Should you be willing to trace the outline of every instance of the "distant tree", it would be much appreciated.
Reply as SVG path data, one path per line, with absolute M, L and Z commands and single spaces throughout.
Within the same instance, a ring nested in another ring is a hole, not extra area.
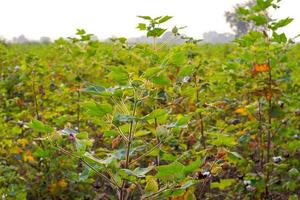
M 238 4 L 234 7 L 232 11 L 229 11 L 225 12 L 226 21 L 230 24 L 230 26 L 234 32 L 236 37 L 240 37 L 240 36 L 245 34 L 251 30 L 256 30 L 261 27 L 256 26 L 253 22 L 254 21 L 249 20 L 249 21 L 241 19 L 239 13 L 242 10 L 240 9 L 246 10 L 251 8 L 256 5 L 257 1 L 255 0 L 250 0 L 246 2 L 241 4 Z M 265 15 L 269 18 L 270 18 L 268 13 L 265 13 Z
M 6 44 L 6 41 L 4 37 L 0 36 L 0 44 Z
M 13 37 L 12 42 L 15 43 L 22 43 L 20 44 L 24 43 L 28 43 L 29 42 L 29 38 L 28 40 L 23 34 L 18 37 Z
M 44 37 L 40 37 L 40 43 L 51 43 L 51 41 L 50 37 L 48 37 L 42 36 Z
M 235 36 L 233 34 L 229 33 L 218 33 L 215 31 L 208 31 L 210 32 L 205 32 L 203 35 L 203 41 L 209 43 L 225 43 L 229 42 L 233 40 Z

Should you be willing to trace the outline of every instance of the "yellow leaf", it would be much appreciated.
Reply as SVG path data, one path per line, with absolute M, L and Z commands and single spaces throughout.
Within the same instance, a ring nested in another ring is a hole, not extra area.
M 270 71 L 270 66 L 267 64 L 259 64 L 255 63 L 252 70 L 252 74 L 254 75 L 260 72 L 266 72 Z
M 266 100 L 271 100 L 273 96 L 273 95 L 272 91 L 268 90 L 265 92 L 265 96 Z
M 235 110 L 235 113 L 242 114 L 240 115 L 247 116 L 248 115 L 248 111 L 244 108 L 239 108 Z
M 157 192 L 159 188 L 158 184 L 156 180 L 153 176 L 146 176 L 146 182 L 145 191 Z
M 250 138 L 252 139 L 256 139 L 257 136 L 255 135 L 251 135 Z
M 214 167 L 213 167 L 211 171 L 211 174 L 215 175 L 221 172 L 222 171 L 222 167 L 218 166 Z
M 28 161 L 29 162 L 34 161 L 34 157 L 32 155 L 31 151 L 27 150 L 23 156 L 23 159 L 26 163 Z
M 68 184 L 65 179 L 62 179 L 58 181 L 57 185 L 62 188 L 64 188 L 68 186 Z
M 10 151 L 11 154 L 19 154 L 23 152 L 23 151 L 20 147 L 16 146 L 10 149 Z
M 22 147 L 24 147 L 29 143 L 27 139 L 25 138 L 20 138 L 22 139 L 18 139 L 17 142 L 18 143 L 22 145 Z

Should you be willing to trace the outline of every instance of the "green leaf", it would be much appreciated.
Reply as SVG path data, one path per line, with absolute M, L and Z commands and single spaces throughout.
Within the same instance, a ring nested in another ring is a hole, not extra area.
M 146 24 L 144 23 L 139 23 L 137 27 L 137 29 L 141 30 L 142 31 L 147 29 Z
M 77 29 L 77 31 L 76 35 L 82 35 L 86 34 L 86 31 L 83 29 Z
M 165 16 L 158 21 L 159 23 L 160 24 L 165 22 L 171 19 L 173 17 L 171 16 Z
M 187 65 L 182 68 L 181 69 L 178 75 L 178 76 L 182 77 L 187 76 L 191 74 L 195 68 L 195 66 L 193 65 Z
M 114 121 L 121 122 L 131 122 L 137 119 L 137 118 L 131 115 L 129 115 L 117 114 L 114 120 Z
M 147 33 L 147 37 L 159 37 L 168 29 L 158 28 L 154 28 L 153 30 L 149 30 Z
M 156 129 L 156 133 L 157 137 L 161 139 L 162 140 L 168 136 L 169 134 L 169 132 L 167 128 L 163 126 L 158 126 Z
M 248 18 L 253 21 L 254 21 L 256 26 L 260 26 L 264 25 L 268 23 L 268 20 L 266 16 L 262 14 L 258 14 L 260 15 L 253 15 Z
M 275 107 L 275 105 L 271 108 L 270 113 L 270 115 L 275 118 L 278 117 L 280 117 L 284 115 L 284 113 L 280 107 L 276 105 Z
M 213 145 L 220 146 L 228 146 L 230 147 L 235 145 L 236 143 L 235 138 L 233 138 L 233 137 L 221 134 L 218 134 L 217 138 L 213 140 L 211 140 L 211 144 Z
M 223 190 L 227 188 L 228 187 L 229 187 L 237 181 L 234 179 L 221 179 L 220 182 L 212 182 L 211 184 L 211 188 L 220 188 L 218 189 Z
M 174 53 L 173 52 L 172 58 L 171 60 L 173 64 L 179 66 L 184 64 L 186 60 L 186 56 L 185 52 L 179 51 Z
M 240 7 L 237 9 L 237 13 L 242 15 L 246 15 L 250 14 L 250 10 L 246 9 L 242 7 Z
M 183 128 L 187 127 L 187 125 L 191 119 L 192 116 L 190 115 L 186 116 L 181 116 L 176 123 L 176 126 Z
M 271 6 L 272 6 L 273 0 L 256 0 L 256 4 L 252 9 L 257 12 L 265 10 Z
M 135 132 L 134 136 L 137 137 L 141 137 L 147 135 L 151 133 L 150 131 L 143 130 L 139 130 Z
M 278 34 L 275 32 L 273 32 L 273 41 L 279 43 L 286 43 L 287 42 L 287 38 L 285 34 L 285 33 Z
M 228 153 L 239 159 L 243 159 L 243 158 L 239 153 L 235 152 L 230 152 Z
M 100 94 L 106 91 L 106 89 L 104 87 L 100 86 L 95 86 L 91 85 L 87 87 L 82 90 L 84 92 L 89 93 Z
M 29 123 L 29 127 L 33 129 L 38 132 L 45 133 L 49 133 L 53 131 L 53 128 L 49 127 L 51 126 L 46 125 L 40 121 L 35 119 L 33 120 Z
M 129 75 L 127 71 L 121 67 L 109 67 L 107 68 L 111 71 L 108 75 L 108 77 L 110 77 L 119 84 L 121 85 L 125 85 L 128 81 Z
M 159 76 L 156 76 L 152 78 L 152 82 L 158 85 L 160 85 L 165 86 L 170 85 L 170 81 L 168 77 L 164 74 L 160 74 Z
M 90 154 L 91 153 L 85 152 L 83 156 L 89 160 L 101 165 L 106 165 L 110 164 L 113 160 L 112 161 L 111 157 L 109 157 L 105 159 L 99 159 Z
M 156 178 L 160 178 L 164 180 L 177 180 L 185 178 L 184 169 L 184 165 L 183 165 L 180 163 L 175 161 L 175 162 L 172 163 L 168 165 L 164 165 L 158 166 L 156 168 L 157 171 Z
M 151 20 L 153 19 L 149 16 L 137 16 L 137 17 L 147 20 Z
M 86 110 L 87 114 L 91 115 L 92 116 L 96 116 L 101 117 L 109 113 L 112 113 L 113 109 L 111 105 L 109 104 L 99 104 L 92 102 L 88 102 L 83 105 L 83 108 Z
M 300 173 L 299 172 L 296 168 L 293 168 L 289 170 L 288 173 L 290 177 L 298 177 Z
M 77 139 L 88 139 L 88 133 L 86 132 L 80 132 L 82 133 L 77 133 L 76 136 Z
M 300 148 L 300 140 L 294 140 L 290 142 L 288 142 L 285 144 L 286 148 L 290 151 L 295 152 Z
M 151 113 L 144 117 L 144 119 L 149 120 L 156 119 L 154 118 L 159 118 L 167 114 L 167 111 L 164 109 L 157 109 L 151 112 Z
M 280 20 L 277 22 L 273 22 L 270 26 L 270 28 L 274 31 L 275 31 L 280 28 L 284 27 L 291 23 L 294 19 L 289 17 L 286 18 L 281 20 Z
M 145 191 L 156 192 L 157 192 L 159 188 L 158 184 L 156 180 L 153 176 L 147 176 L 146 178 L 146 182 Z
M 188 174 L 193 172 L 198 169 L 199 169 L 200 165 L 204 162 L 199 158 L 197 160 L 193 162 L 186 166 L 185 166 L 184 170 L 185 174 Z
M 200 181 L 196 180 L 189 180 L 185 182 L 180 188 L 182 189 L 186 189 L 198 183 Z
M 33 154 L 35 157 L 39 157 L 43 158 L 50 157 L 51 153 L 50 155 L 51 152 L 49 150 L 40 148 L 39 146 L 34 152 Z
M 131 176 L 135 176 L 139 178 L 141 178 L 145 177 L 145 175 L 153 169 L 155 168 L 152 166 L 145 168 L 141 168 L 139 167 L 133 170 L 134 171 L 127 169 L 121 169 L 124 171 L 129 175 Z
M 291 191 L 295 191 L 295 190 L 299 185 L 297 182 L 292 180 L 293 181 L 288 181 L 284 183 L 283 187 Z
M 162 69 L 161 67 L 151 67 L 153 68 L 149 68 L 145 71 L 144 76 L 146 78 L 150 78 L 163 70 Z

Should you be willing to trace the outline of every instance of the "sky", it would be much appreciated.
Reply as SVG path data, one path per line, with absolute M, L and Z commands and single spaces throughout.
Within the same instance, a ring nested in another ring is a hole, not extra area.
M 103 39 L 111 37 L 137 37 L 143 35 L 140 31 L 136 29 L 136 25 L 142 21 L 135 16 L 140 15 L 145 15 L 154 16 L 169 15 L 174 16 L 165 26 L 171 28 L 175 25 L 180 26 L 187 26 L 183 33 L 197 38 L 201 38 L 203 33 L 208 31 L 227 32 L 232 32 L 224 17 L 225 11 L 231 10 L 235 4 L 244 2 L 244 0 L 0 0 L 1 11 L 0 12 L 0 36 L 7 39 L 24 34 L 27 38 L 34 39 L 38 39 L 42 36 L 48 36 L 53 40 L 62 37 L 74 36 L 77 28 L 83 28 L 89 33 L 95 34 L 98 38 Z M 272 15 L 276 18 L 284 18 L 290 16 L 296 20 L 284 30 L 290 38 L 300 34 L 300 0 L 282 0 L 280 9 Z

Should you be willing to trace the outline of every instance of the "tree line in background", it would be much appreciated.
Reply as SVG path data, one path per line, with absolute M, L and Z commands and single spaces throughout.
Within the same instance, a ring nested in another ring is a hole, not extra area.
M 254 23 L 250 21 L 246 21 L 239 18 L 239 8 L 242 7 L 249 8 L 255 4 L 255 0 L 250 0 L 241 4 L 237 4 L 232 11 L 225 12 L 225 18 L 227 23 L 229 23 L 234 33 L 219 33 L 215 31 L 211 31 L 203 33 L 203 37 L 202 41 L 206 43 L 227 43 L 232 41 L 236 38 L 241 36 L 254 29 L 257 28 Z M 28 38 L 24 35 L 20 35 L 20 36 L 11 38 L 13 39 L 9 42 L 22 44 L 29 43 L 48 43 L 52 42 L 50 37 L 43 36 L 38 40 L 32 40 Z M 182 44 L 185 42 L 184 39 L 172 35 L 172 32 L 166 32 L 157 42 L 162 43 L 168 41 L 172 36 L 173 38 L 170 43 L 175 44 Z M 140 37 L 132 38 L 128 38 L 128 43 L 149 43 L 153 42 L 146 36 L 142 36 Z M 100 40 L 96 36 L 92 36 L 94 40 Z M 110 39 L 105 40 L 110 42 Z

